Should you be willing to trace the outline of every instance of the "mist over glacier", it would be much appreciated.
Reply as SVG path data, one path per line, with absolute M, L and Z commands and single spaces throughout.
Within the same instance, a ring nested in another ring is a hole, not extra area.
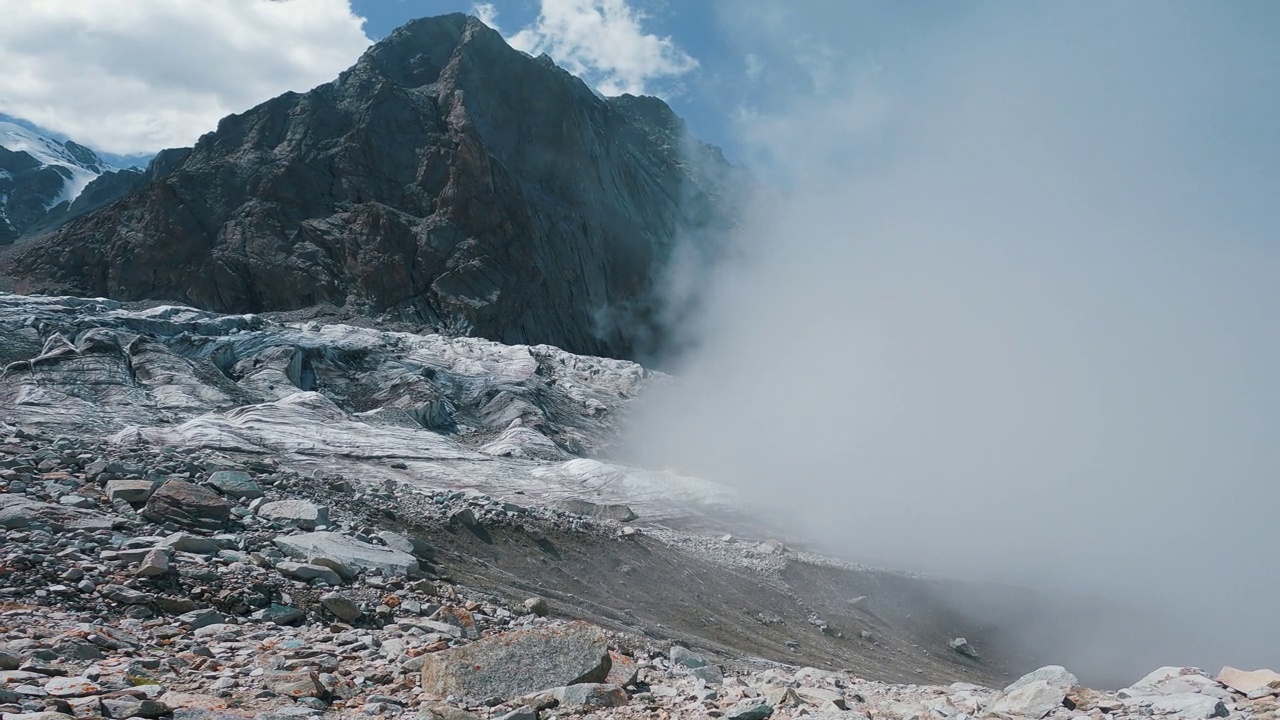
M 1280 99 L 1273 7 L 1260 4 L 977 4 L 875 43 L 856 32 L 870 6 L 818 1 L 789 6 L 754 0 L 721 4 L 723 26 L 753 61 L 759 84 L 744 90 L 738 128 L 744 156 L 767 187 L 735 238 L 742 256 L 715 275 L 704 311 L 683 329 L 698 349 L 677 362 L 678 380 L 637 411 L 626 454 L 641 464 L 681 468 L 730 484 L 820 548 L 848 558 L 897 568 L 1027 585 L 1082 604 L 1082 626 L 1035 629 L 1035 643 L 1053 643 L 1063 663 L 1093 661 L 1110 682 L 1132 681 L 1156 664 L 1280 666 L 1280 626 L 1274 622 L 1280 525 L 1273 497 L 1280 472 L 1279 293 L 1280 142 L 1273 130 Z M 1113 612 L 1119 606 L 1150 622 L 1137 627 Z

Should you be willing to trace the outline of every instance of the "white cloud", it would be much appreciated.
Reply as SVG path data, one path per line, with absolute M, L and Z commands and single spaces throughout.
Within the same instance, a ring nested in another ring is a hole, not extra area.
M 473 4 L 473 14 L 485 24 L 501 33 L 501 29 L 497 23 L 498 12 L 493 3 L 485 2 Z
M 197 0 L 0 0 L 0 112 L 24 118 L 99 150 L 122 154 L 150 152 L 166 147 L 189 145 L 227 114 L 242 111 L 288 90 L 303 91 L 328 80 L 353 63 L 370 42 L 346 0 Z
M 635 94 L 651 94 L 658 92 L 656 82 L 679 77 L 697 68 L 699 63 L 669 38 L 645 33 L 643 28 L 644 14 L 628 5 L 627 0 L 542 0 L 540 14 L 536 21 L 508 40 L 514 47 L 535 55 L 545 52 L 567 69 L 592 84 L 604 95 Z

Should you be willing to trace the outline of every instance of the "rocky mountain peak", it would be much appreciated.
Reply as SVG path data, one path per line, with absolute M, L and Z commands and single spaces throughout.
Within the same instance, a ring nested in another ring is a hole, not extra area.
M 463 45 L 472 46 L 473 51 L 484 53 L 514 52 L 497 33 L 473 17 L 459 13 L 414 20 L 396 29 L 386 38 L 368 49 L 353 68 L 343 75 L 365 75 L 385 78 L 402 87 L 415 88 L 432 84 L 438 81 L 442 72 Z
M 688 138 L 681 122 L 661 100 L 628 97 L 606 100 L 563 69 L 509 47 L 500 35 L 473 17 L 457 14 L 412 21 L 371 48 L 335 80 L 305 93 L 288 93 L 224 120 L 186 155 L 166 158 L 167 172 L 152 171 L 139 189 L 28 244 L 7 267 L 25 291 L 66 291 L 124 299 L 167 299 L 219 311 L 252 312 L 334 306 L 345 312 L 388 317 L 455 334 L 471 334 L 510 343 L 548 343 L 579 352 L 618 357 L 647 355 L 664 339 L 661 277 L 678 238 L 707 237 L 731 224 L 727 164 L 718 152 Z

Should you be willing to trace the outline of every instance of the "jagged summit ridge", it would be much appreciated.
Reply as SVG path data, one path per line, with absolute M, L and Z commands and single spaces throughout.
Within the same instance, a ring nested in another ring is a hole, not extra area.
M 412 21 L 369 50 L 334 81 L 303 94 L 289 93 L 222 121 L 187 154 L 127 197 L 63 226 L 19 253 L 9 268 L 25 291 L 62 291 L 124 299 L 170 299 L 217 311 L 291 310 L 323 303 L 512 343 L 545 343 L 596 355 L 636 357 L 663 340 L 661 273 L 677 239 L 708 237 L 732 222 L 725 191 L 729 168 L 717 151 L 690 140 L 661 100 L 601 99 L 572 74 L 509 47 L 498 33 L 465 14 Z

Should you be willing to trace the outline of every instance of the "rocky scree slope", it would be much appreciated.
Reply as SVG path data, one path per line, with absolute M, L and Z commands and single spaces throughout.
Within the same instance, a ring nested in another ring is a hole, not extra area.
M 509 47 L 499 34 L 472 17 L 452 15 L 410 22 L 376 45 L 336 80 L 303 94 L 284 94 L 242 114 L 229 116 L 187 152 L 172 154 L 142 188 L 23 247 L 6 268 L 24 292 L 58 291 L 126 300 L 163 299 L 223 312 L 286 310 L 327 303 L 510 343 L 547 343 L 583 354 L 637 357 L 662 343 L 665 306 L 660 293 L 664 264 L 680 241 L 694 249 L 685 257 L 702 257 L 730 221 L 728 179 L 733 173 L 717 149 L 688 140 L 682 123 L 660 99 L 636 97 L 602 98 L 546 57 L 533 58 Z
M 222 315 L 181 307 L 132 308 L 114 300 L 0 295 L 0 417 L 27 432 L 77 440 L 80 454 L 121 464 L 119 479 L 141 481 L 140 494 L 175 472 L 226 495 L 209 476 L 223 466 L 282 478 L 271 487 L 290 488 L 287 496 L 364 518 L 364 527 L 408 533 L 430 540 L 468 587 L 515 596 L 536 592 L 575 610 L 576 616 L 625 632 L 688 642 L 728 655 L 788 658 L 852 669 L 880 679 L 956 678 L 988 681 L 1022 665 L 986 628 L 954 610 L 956 599 L 984 594 L 982 588 L 859 568 L 790 549 L 769 537 L 780 533 L 769 514 L 742 507 L 727 487 L 675 473 L 622 466 L 604 456 L 630 400 L 664 377 L 631 362 L 573 355 L 547 346 L 507 346 L 475 338 L 453 338 L 313 323 L 283 323 L 253 315 Z M 67 466 L 72 484 L 41 501 L 58 505 L 64 496 L 100 495 L 112 477 Z M 953 652 L 946 643 L 958 635 L 972 636 L 985 658 L 980 662 Z M 352 485 L 395 488 L 395 500 L 384 503 L 350 493 Z M 150 512 L 161 523 L 191 516 L 167 503 Z M 307 510 L 306 524 L 323 525 L 319 514 Z M 359 483 L 328 483 L 333 475 L 359 479 Z M 448 509 L 443 526 L 427 522 Z M 534 508 L 554 521 L 530 520 Z
M 76 718 L 235 720 L 319 717 L 415 717 L 424 720 L 535 720 L 560 717 L 863 720 L 1053 719 L 1276 720 L 1280 674 L 1223 669 L 1216 679 L 1194 668 L 1164 667 L 1113 693 L 1087 689 L 1062 666 L 1042 667 L 999 690 L 969 682 L 935 685 L 870 679 L 863 674 L 686 647 L 653 636 L 564 619 L 581 613 L 574 596 L 557 599 L 480 590 L 458 581 L 453 570 L 484 563 L 477 557 L 458 563 L 437 539 L 521 526 L 544 537 L 556 526 L 599 535 L 615 545 L 638 543 L 644 537 L 598 520 L 451 491 L 430 491 L 393 483 L 355 483 L 338 475 L 306 478 L 264 462 L 239 463 L 215 451 L 94 443 L 0 424 L 0 712 L 5 720 L 72 720 Z M 406 533 L 381 528 L 398 508 L 414 520 Z M 975 650 L 957 638 L 966 658 Z

